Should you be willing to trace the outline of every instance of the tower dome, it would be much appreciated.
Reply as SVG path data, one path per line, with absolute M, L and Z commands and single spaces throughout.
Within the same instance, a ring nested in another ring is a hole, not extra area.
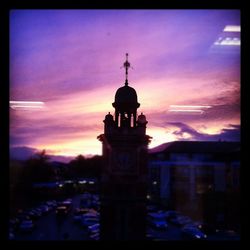
M 113 117 L 110 113 L 110 112 L 105 116 L 105 120 L 108 121 L 113 121 Z
M 143 113 L 141 113 L 138 117 L 138 121 L 136 121 L 140 124 L 146 124 L 147 122 L 145 114 L 144 116 Z
M 127 85 L 124 86 L 119 88 L 116 92 L 115 97 L 115 102 L 111 105 L 113 105 L 113 107 L 120 109 L 124 109 L 125 107 L 135 109 L 139 107 L 140 105 L 137 101 L 137 94 L 134 88 L 131 87 Z
M 122 86 L 124 87 L 120 87 L 116 92 L 115 97 L 115 102 L 119 103 L 126 102 L 137 103 L 137 94 L 134 88 L 133 88 L 129 86 Z
M 115 123 L 117 127 L 125 128 L 136 127 L 136 115 L 137 109 L 140 105 L 137 100 L 137 94 L 134 88 L 128 86 L 128 68 L 132 67 L 128 61 L 128 53 L 126 53 L 126 60 L 124 64 L 123 65 L 126 70 L 125 73 L 126 77 L 125 81 L 125 85 L 117 90 L 115 96 L 115 100 L 113 104 L 112 102 L 112 105 L 115 109 Z

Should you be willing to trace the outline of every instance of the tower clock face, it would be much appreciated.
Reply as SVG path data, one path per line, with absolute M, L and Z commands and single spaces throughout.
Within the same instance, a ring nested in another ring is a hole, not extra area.
M 113 170 L 115 171 L 127 173 L 131 173 L 136 170 L 134 168 L 136 164 L 134 155 L 135 156 L 133 152 L 123 151 L 116 151 L 113 156 L 114 161 L 113 164 Z
M 131 169 L 132 165 L 131 155 L 127 152 L 122 152 L 117 154 L 117 165 L 118 169 L 126 171 L 127 170 Z

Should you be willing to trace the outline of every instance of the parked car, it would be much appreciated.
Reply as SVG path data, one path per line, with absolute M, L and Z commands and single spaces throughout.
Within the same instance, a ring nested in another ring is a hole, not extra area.
M 99 219 L 100 217 L 100 213 L 93 209 L 88 209 L 88 212 L 83 214 L 82 217 L 86 218 L 89 217 L 94 217 Z
M 41 217 L 42 213 L 41 212 L 34 209 L 32 209 L 27 212 L 27 213 L 29 217 L 33 220 L 35 220 Z
M 213 226 L 209 224 L 205 223 L 196 223 L 197 226 L 199 230 L 200 230 L 204 233 L 209 235 L 210 234 L 214 234 L 218 232 L 218 230 Z
M 82 217 L 82 218 L 81 222 L 84 227 L 86 227 L 99 223 L 99 218 L 95 217 Z
M 96 194 L 92 195 L 92 200 L 97 201 L 101 200 L 100 199 L 99 195 L 94 195 Z
M 59 216 L 63 216 L 68 215 L 69 211 L 68 207 L 64 206 L 58 206 L 56 209 L 56 215 Z
M 51 210 L 51 208 L 47 205 L 41 205 L 39 208 L 41 209 L 43 214 L 48 214 Z
M 52 208 L 52 209 L 56 207 L 57 206 L 57 202 L 54 200 L 50 200 L 52 201 L 47 201 L 46 204 Z
M 25 213 L 19 213 L 16 217 L 20 222 L 26 220 L 30 220 L 31 219 L 30 216 L 29 216 Z
M 99 233 L 97 233 L 89 235 L 90 240 L 99 240 L 100 238 Z
M 16 218 L 13 218 L 9 220 L 9 228 L 13 229 L 13 231 L 17 230 L 19 226 L 20 222 L 20 220 Z
M 40 215 L 41 216 L 46 214 L 47 212 L 45 209 L 40 206 L 38 207 L 35 208 L 35 209 Z
M 157 210 L 157 206 L 155 205 L 147 205 L 147 207 L 146 208 L 148 212 L 156 212 Z
M 88 226 L 88 233 L 91 234 L 99 233 L 100 229 L 100 225 L 101 224 L 98 223 Z
M 173 210 L 169 210 L 165 212 L 166 219 L 168 220 L 173 219 L 181 215 L 178 211 Z
M 10 230 L 9 233 L 9 240 L 14 240 L 15 239 L 15 235 L 14 235 L 13 231 Z
M 188 224 L 192 224 L 193 223 L 191 219 L 189 217 L 180 215 L 174 218 L 169 219 L 170 222 L 174 224 L 179 226 L 183 226 Z
M 65 206 L 69 208 L 67 209 L 71 209 L 72 207 L 72 200 L 70 199 L 65 200 L 60 202 L 58 202 L 58 206 Z
M 165 216 L 163 214 L 157 213 L 149 213 L 147 219 L 148 225 L 149 225 L 154 228 L 159 229 L 164 230 L 168 228 L 168 225 L 165 219 Z
M 146 236 L 146 240 L 154 240 L 155 238 L 151 233 L 147 233 Z
M 190 240 L 205 240 L 207 237 L 207 235 L 205 234 L 196 227 L 192 226 L 186 226 L 181 229 L 181 233 L 183 237 L 183 239 Z
M 35 215 L 36 216 L 39 218 L 42 216 L 42 212 L 40 208 L 35 208 L 33 209 L 32 210 L 32 211 Z
M 236 232 L 233 230 L 217 230 L 216 233 L 217 237 L 220 237 L 221 239 L 228 240 L 240 240 L 240 234 Z
M 80 200 L 80 207 L 83 208 L 90 208 L 92 203 L 90 198 L 84 198 Z
M 80 208 L 76 208 L 74 212 L 73 219 L 76 223 L 77 222 L 81 221 L 82 217 L 82 215 L 83 215 L 89 212 L 89 209 Z
M 33 231 L 34 227 L 34 222 L 33 224 L 32 220 L 24 220 L 20 223 L 19 228 L 19 230 L 22 232 L 29 232 Z

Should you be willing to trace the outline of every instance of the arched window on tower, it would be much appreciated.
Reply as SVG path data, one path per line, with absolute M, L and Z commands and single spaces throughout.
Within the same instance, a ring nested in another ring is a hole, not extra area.
M 121 125 L 121 114 L 118 114 L 118 127 L 122 126 Z

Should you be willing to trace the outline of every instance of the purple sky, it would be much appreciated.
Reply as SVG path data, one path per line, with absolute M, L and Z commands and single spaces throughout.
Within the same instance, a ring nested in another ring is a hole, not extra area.
M 240 37 L 240 32 L 222 32 L 227 25 L 240 25 L 240 12 L 236 10 L 13 10 L 10 14 L 10 101 L 37 101 L 44 102 L 44 108 L 40 110 L 10 109 L 10 147 L 27 147 L 39 149 L 47 149 L 50 154 L 70 156 L 81 154 L 101 154 L 101 143 L 95 138 L 103 132 L 103 118 L 109 111 L 114 112 L 112 104 L 116 90 L 124 84 L 125 75 L 124 70 L 120 68 L 125 60 L 125 53 L 129 52 L 129 60 L 133 68 L 129 72 L 129 85 L 136 89 L 141 106 L 138 111 L 145 113 L 149 122 L 147 132 L 153 138 L 150 148 L 171 140 L 240 140 L 240 46 L 232 45 L 213 45 L 221 37 Z M 204 105 L 211 106 L 202 113 L 192 113 L 170 112 L 170 105 Z

